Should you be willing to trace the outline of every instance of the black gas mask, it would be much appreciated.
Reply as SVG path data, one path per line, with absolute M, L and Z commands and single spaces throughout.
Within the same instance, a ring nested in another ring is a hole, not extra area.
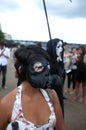
M 36 57 L 38 58 L 33 58 L 31 59 L 27 70 L 28 70 L 27 73 L 28 77 L 29 75 L 28 79 L 30 83 L 32 86 L 32 87 L 37 88 L 43 88 L 44 89 L 51 88 L 52 82 L 52 75 L 51 77 L 50 72 L 49 65 L 47 59 L 46 59 L 43 57 Z

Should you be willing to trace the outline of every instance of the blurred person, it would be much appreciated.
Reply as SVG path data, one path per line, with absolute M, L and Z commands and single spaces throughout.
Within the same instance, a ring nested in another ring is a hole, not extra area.
M 6 46 L 5 48 L 5 43 L 2 41 L 0 41 L 0 77 L 2 73 L 2 87 L 3 89 L 6 88 L 5 84 L 6 86 L 6 81 L 7 67 L 8 60 L 10 57 L 10 51 Z
M 51 60 L 50 61 L 50 68 L 51 74 L 58 74 L 62 79 L 63 80 L 64 69 L 63 58 L 63 41 L 57 38 L 50 40 L 47 42 L 47 51 L 50 56 Z
M 22 48 L 18 48 L 15 53 L 15 65 L 16 72 L 20 78 L 22 82 L 22 84 L 21 84 L 13 90 L 0 100 L 0 130 L 5 130 L 7 127 L 7 130 L 52 130 L 56 129 L 57 130 L 66 130 L 62 114 L 62 111 L 59 102 L 58 96 L 54 90 L 52 88 L 51 90 L 52 81 L 52 77 L 50 73 L 49 66 L 49 60 L 50 60 L 49 56 L 45 50 L 35 45 L 29 45 L 29 46 Z M 48 92 L 47 89 L 50 90 L 52 97 L 53 100 L 52 101 Z M 18 63 L 18 67 L 17 65 Z
M 64 52 L 63 47 L 63 40 L 61 40 L 57 38 L 54 39 L 50 40 L 47 42 L 47 51 L 50 57 L 50 70 L 52 77 L 54 74 L 54 80 L 55 80 L 54 82 L 55 86 L 54 84 L 54 89 L 58 95 L 61 106 L 63 113 L 64 116 L 64 103 L 63 99 L 65 99 L 67 98 L 63 96 L 63 86 L 65 74 L 63 59 L 63 50 Z
M 77 64 L 77 52 L 76 47 L 72 47 L 74 48 L 71 48 L 71 54 L 72 52 L 71 60 L 71 64 L 70 69 L 71 67 L 71 73 L 72 79 L 71 77 L 72 87 L 70 93 L 71 94 L 73 94 L 75 89 L 76 78 Z
M 69 47 L 67 43 L 65 43 L 64 46 L 64 67 L 66 72 L 67 80 L 67 85 L 68 85 L 66 89 L 65 88 L 64 92 L 70 92 L 71 91 L 70 87 L 71 81 L 71 66 L 72 62 L 71 57 L 72 55 L 70 51 L 69 53 Z
M 85 100 L 86 90 L 86 51 L 84 46 L 80 46 L 79 49 L 79 53 L 80 55 L 77 63 L 77 67 L 76 80 L 75 95 L 74 93 L 73 101 L 78 101 L 83 102 Z M 80 85 L 82 85 L 82 94 L 80 98 L 79 97 L 79 93 Z

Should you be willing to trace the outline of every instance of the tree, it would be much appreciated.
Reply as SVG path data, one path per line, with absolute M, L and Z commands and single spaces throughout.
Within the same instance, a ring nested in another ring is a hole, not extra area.
M 0 41 L 5 41 L 5 36 L 2 30 L 1 29 L 0 27 Z

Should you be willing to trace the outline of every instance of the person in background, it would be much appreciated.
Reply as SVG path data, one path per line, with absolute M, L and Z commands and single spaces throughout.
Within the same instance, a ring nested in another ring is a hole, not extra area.
M 15 62 L 14 67 L 15 65 L 16 72 L 20 78 L 22 82 L 22 84 L 21 84 L 13 90 L 0 100 L 0 130 L 5 130 L 7 127 L 7 130 L 56 130 L 66 130 L 65 125 L 62 114 L 62 112 L 59 101 L 58 96 L 54 90 L 52 88 L 51 90 L 52 82 L 52 77 L 50 73 L 49 67 L 49 63 L 50 59 L 48 54 L 45 50 L 40 47 L 39 47 L 36 45 L 30 45 L 23 48 L 18 48 L 15 53 Z M 50 90 L 52 98 L 52 100 L 51 100 L 48 90 Z M 17 62 L 19 66 L 19 67 L 16 68 Z
M 68 85 L 66 89 L 65 88 L 64 92 L 70 92 L 71 91 L 70 87 L 71 81 L 71 67 L 72 61 L 71 60 L 72 54 L 73 53 L 69 52 L 69 47 L 67 43 L 65 43 L 64 46 L 64 67 L 66 72 L 67 78 L 67 85 Z
M 5 84 L 6 86 L 6 81 L 7 67 L 8 60 L 10 57 L 10 51 L 6 46 L 5 48 L 5 43 L 2 41 L 0 41 L 0 77 L 2 73 L 2 88 L 5 89 L 6 88 Z
M 63 89 L 64 77 L 65 73 L 63 59 L 63 50 L 64 52 L 63 47 L 63 41 L 61 39 L 55 38 L 56 39 L 49 40 L 47 43 L 47 49 L 46 49 L 50 57 L 50 70 L 51 74 L 53 77 L 53 81 L 54 85 L 53 85 L 54 87 L 53 88 L 56 92 L 58 95 L 61 106 L 63 113 L 64 116 L 64 103 L 63 99 L 67 99 L 63 96 Z
M 72 84 L 72 87 L 70 93 L 70 94 L 74 94 L 75 88 L 76 79 L 77 65 L 77 60 L 78 62 L 77 56 L 77 52 L 76 47 L 72 47 L 71 50 L 72 55 L 71 58 L 71 67 L 70 65 L 71 70 L 72 82 L 71 80 Z
M 79 54 L 79 58 L 77 64 L 76 78 L 76 84 L 75 91 L 73 99 L 73 101 L 77 101 L 82 102 L 85 100 L 86 90 L 86 51 L 84 46 L 80 46 L 78 50 Z M 82 94 L 80 98 L 79 97 L 79 93 L 80 85 L 82 85 Z

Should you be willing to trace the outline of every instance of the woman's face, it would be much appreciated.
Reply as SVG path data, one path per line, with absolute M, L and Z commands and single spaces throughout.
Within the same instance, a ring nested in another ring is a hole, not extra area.
M 64 50 L 67 51 L 68 51 L 68 45 L 64 45 Z
M 59 41 L 57 44 L 56 48 L 56 52 L 57 56 L 59 56 L 63 50 L 63 45 L 62 41 Z

